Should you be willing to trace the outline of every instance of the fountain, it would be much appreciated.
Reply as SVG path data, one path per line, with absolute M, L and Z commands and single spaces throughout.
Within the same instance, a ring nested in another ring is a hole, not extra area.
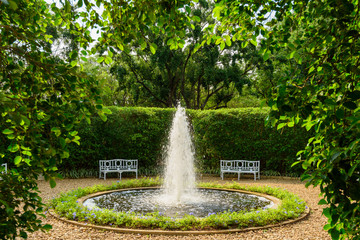
M 198 217 L 205 217 L 211 214 L 227 211 L 249 211 L 252 209 L 271 207 L 273 203 L 266 198 L 238 192 L 209 189 L 196 189 L 196 182 L 194 162 L 194 148 L 190 132 L 190 127 L 186 115 L 185 108 L 179 104 L 173 119 L 166 151 L 164 178 L 163 188 L 156 189 L 124 190 L 87 199 L 83 204 L 89 207 L 108 208 L 116 211 L 135 212 L 143 214 L 154 212 L 160 212 L 166 216 L 177 217 L 182 217 L 189 214 Z
M 179 104 L 173 120 L 169 138 L 169 142 L 166 151 L 167 155 L 165 160 L 166 163 L 164 181 L 164 193 L 161 197 L 167 202 L 178 203 L 188 200 L 196 195 L 195 186 L 194 155 L 194 149 L 190 133 L 190 128 L 187 119 L 185 109 Z

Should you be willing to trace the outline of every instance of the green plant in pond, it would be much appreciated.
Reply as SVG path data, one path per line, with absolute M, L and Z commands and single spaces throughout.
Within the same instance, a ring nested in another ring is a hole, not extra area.
M 117 212 L 107 209 L 91 209 L 78 203 L 77 199 L 83 196 L 93 193 L 101 191 L 140 187 L 150 187 L 162 185 L 159 178 L 145 178 L 136 180 L 118 181 L 109 186 L 99 185 L 73 190 L 69 192 L 61 194 L 60 197 L 53 199 L 50 204 L 57 214 L 68 219 L 100 225 L 108 226 L 134 228 L 142 228 L 151 229 L 158 228 L 166 230 L 189 230 L 206 229 L 210 228 L 217 229 L 242 228 L 254 226 L 262 226 L 277 223 L 288 219 L 292 219 L 300 216 L 307 207 L 304 201 L 297 196 L 283 189 L 278 188 L 254 186 L 244 186 L 234 183 L 223 185 L 212 183 L 200 183 L 197 187 L 210 188 L 219 188 L 243 190 L 262 193 L 274 196 L 280 199 L 281 203 L 279 207 L 275 209 L 270 209 L 266 208 L 253 210 L 248 212 L 233 212 L 211 213 L 206 217 L 202 218 L 197 218 L 190 213 L 181 218 L 169 217 L 160 212 L 149 213 L 144 215 L 132 212 Z

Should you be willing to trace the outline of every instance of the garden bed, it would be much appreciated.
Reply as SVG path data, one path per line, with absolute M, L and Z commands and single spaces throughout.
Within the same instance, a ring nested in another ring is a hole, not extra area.
M 95 225 L 102 226 L 104 230 L 114 230 L 126 233 L 126 229 L 146 229 L 150 233 L 158 233 L 166 234 L 172 231 L 188 231 L 188 234 L 206 234 L 204 232 L 226 230 L 220 232 L 228 232 L 241 231 L 245 229 L 253 230 L 262 227 L 276 226 L 285 222 L 290 223 L 295 219 L 302 219 L 310 212 L 304 201 L 295 195 L 283 189 L 266 186 L 265 187 L 251 186 L 243 186 L 237 183 L 229 183 L 225 185 L 221 185 L 213 183 L 201 183 L 198 187 L 247 191 L 270 195 L 277 198 L 281 201 L 276 208 L 264 209 L 257 209 L 247 212 L 226 212 L 214 214 L 210 216 L 202 218 L 197 218 L 191 215 L 187 215 L 181 218 L 173 218 L 165 216 L 158 212 L 144 215 L 140 215 L 136 213 L 122 212 L 117 212 L 106 209 L 90 209 L 82 205 L 82 201 L 79 202 L 79 198 L 94 193 L 98 192 L 139 187 L 151 187 L 160 185 L 159 179 L 143 179 L 117 182 L 110 185 L 100 185 L 84 188 L 80 188 L 61 195 L 60 197 L 52 200 L 51 205 L 58 216 L 63 217 L 69 220 L 80 222 L 84 226 Z
M 323 226 L 327 223 L 327 218 L 321 214 L 323 206 L 318 206 L 320 191 L 318 187 L 312 187 L 306 188 L 303 183 L 297 179 L 279 178 L 265 178 L 255 182 L 252 179 L 244 177 L 238 182 L 245 186 L 269 186 L 281 188 L 294 193 L 305 200 L 311 210 L 310 215 L 301 221 L 292 224 L 282 225 L 277 227 L 266 229 L 253 230 L 245 232 L 240 232 L 228 234 L 217 234 L 193 236 L 165 235 L 139 234 L 122 233 L 111 231 L 107 231 L 70 224 L 62 221 L 47 214 L 47 218 L 42 220 L 44 223 L 53 225 L 53 229 L 48 232 L 39 232 L 29 233 L 29 239 L 43 240 L 54 239 L 75 239 L 79 240 L 92 239 L 128 239 L 177 240 L 224 240 L 234 240 L 243 239 L 250 240 L 254 239 L 259 240 L 265 239 L 278 240 L 288 239 L 295 240 L 303 240 L 307 239 L 316 240 L 330 240 L 331 238 L 326 231 L 323 230 Z M 97 178 L 83 178 L 81 179 L 70 179 L 58 180 L 56 188 L 50 188 L 49 183 L 45 181 L 38 181 L 39 190 L 42 191 L 40 195 L 45 202 L 50 202 L 53 197 L 57 197 L 62 193 L 81 187 L 82 188 L 99 184 L 111 185 L 118 180 L 114 178 L 105 180 L 101 180 Z M 222 184 L 232 182 L 236 178 L 228 178 L 223 181 L 218 176 L 214 177 L 203 176 L 200 181 L 207 182 L 214 182 Z

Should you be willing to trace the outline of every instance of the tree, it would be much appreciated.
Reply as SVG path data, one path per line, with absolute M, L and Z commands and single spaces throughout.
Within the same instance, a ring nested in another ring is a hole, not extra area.
M 193 26 L 183 29 L 187 32 L 184 37 L 177 45 L 183 49 L 177 49 L 172 45 L 173 39 L 162 33 L 153 33 L 146 29 L 142 30 L 143 34 L 147 36 L 150 41 L 156 44 L 157 48 L 155 54 L 150 50 L 142 49 L 139 43 L 133 43 L 131 53 L 124 52 L 117 56 L 117 60 L 113 66 L 111 71 L 117 78 L 122 89 L 127 89 L 138 105 L 165 107 L 172 107 L 181 99 L 187 108 L 198 109 L 226 107 L 227 103 L 234 97 L 236 92 L 241 92 L 244 85 L 251 83 L 251 75 L 260 67 L 263 60 L 254 46 L 250 45 L 242 48 L 240 40 L 230 46 L 228 45 L 222 50 L 213 41 L 206 45 L 199 47 L 202 42 L 206 40 L 205 30 L 208 25 L 215 22 L 212 16 L 212 11 L 214 4 L 207 1 L 199 1 L 198 5 L 188 10 L 196 21 L 192 21 Z
M 260 33 L 264 35 L 266 39 L 263 44 L 264 59 L 268 59 L 271 53 L 283 49 L 289 52 L 288 58 L 294 60 L 300 67 L 292 68 L 287 75 L 278 79 L 277 83 L 268 99 L 268 103 L 272 110 L 270 117 L 270 124 L 277 124 L 277 128 L 292 127 L 297 124 L 309 130 L 313 129 L 315 133 L 304 150 L 299 152 L 300 160 L 294 164 L 301 164 L 306 171 L 302 178 L 306 182 L 306 186 L 313 185 L 319 185 L 323 196 L 319 204 L 328 204 L 322 213 L 329 219 L 329 223 L 324 227 L 331 235 L 332 239 L 360 239 L 360 215 L 359 211 L 360 201 L 359 189 L 360 167 L 359 151 L 360 121 L 359 109 L 360 89 L 360 69 L 359 12 L 360 6 L 358 1 L 299 1 L 263 2 L 249 1 L 246 6 L 238 1 L 221 1 L 213 13 L 220 18 L 225 28 L 241 38 L 247 38 L 238 27 L 240 23 L 243 26 L 249 23 L 255 36 Z M 269 22 L 271 29 L 266 28 L 263 21 L 275 9 L 276 17 Z
M 82 73 L 76 59 L 77 51 L 72 51 L 69 63 L 54 57 L 51 50 L 52 36 L 48 34 L 48 26 L 66 26 L 70 29 L 76 29 L 76 23 L 71 20 L 71 11 L 66 11 L 66 3 L 64 10 L 52 5 L 50 13 L 49 6 L 43 1 L 0 1 L 0 112 L 1 132 L 0 163 L 8 162 L 9 168 L 9 174 L 2 176 L 0 183 L 0 235 L 5 238 L 27 237 L 26 231 L 46 230 L 51 226 L 42 224 L 37 214 L 42 215 L 43 205 L 35 181 L 40 174 L 44 175 L 45 179 L 50 181 L 50 185 L 54 187 L 56 178 L 61 177 L 57 172 L 57 164 L 69 156 L 68 145 L 72 143 L 79 144 L 79 137 L 73 127 L 82 119 L 89 119 L 90 114 L 97 112 L 105 119 L 104 112 L 96 85 L 96 81 Z

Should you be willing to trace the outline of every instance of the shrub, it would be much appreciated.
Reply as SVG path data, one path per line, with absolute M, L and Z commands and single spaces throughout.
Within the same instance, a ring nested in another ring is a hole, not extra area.
M 300 166 L 290 169 L 291 164 L 296 160 L 296 153 L 304 148 L 311 133 L 299 128 L 288 128 L 279 133 L 276 129 L 265 127 L 265 120 L 268 114 L 268 109 L 250 108 L 238 109 L 210 110 L 203 111 L 195 110 L 187 110 L 189 118 L 192 123 L 196 154 L 198 172 L 219 174 L 219 159 L 236 159 L 261 160 L 261 171 L 279 173 L 283 175 L 299 175 L 302 171 Z M 60 169 L 63 175 L 73 177 L 85 177 L 87 173 L 92 176 L 97 175 L 98 167 L 98 160 L 119 158 L 130 159 L 139 159 L 139 174 L 149 176 L 161 173 L 163 154 L 163 147 L 167 142 L 174 109 L 146 108 L 125 108 L 111 107 L 112 114 L 108 116 L 107 122 L 103 122 L 99 117 L 93 117 L 91 124 L 81 123 L 78 129 L 81 145 L 71 147 L 70 158 L 63 160 Z M 81 170 L 81 174 L 75 174 L 80 168 L 89 170 Z
M 300 172 L 302 168 L 291 169 L 291 165 L 296 159 L 296 153 L 305 147 L 308 139 L 311 134 L 303 129 L 297 128 L 288 128 L 280 132 L 273 128 L 265 127 L 265 120 L 268 114 L 268 109 L 250 108 L 244 108 L 240 109 L 231 109 L 207 111 L 200 111 L 188 110 L 190 117 L 191 115 L 197 154 L 197 159 L 202 159 L 200 164 L 203 169 L 219 169 L 219 159 L 236 159 L 257 160 L 261 160 L 261 170 L 270 170 L 278 172 L 284 175 L 289 172 Z

